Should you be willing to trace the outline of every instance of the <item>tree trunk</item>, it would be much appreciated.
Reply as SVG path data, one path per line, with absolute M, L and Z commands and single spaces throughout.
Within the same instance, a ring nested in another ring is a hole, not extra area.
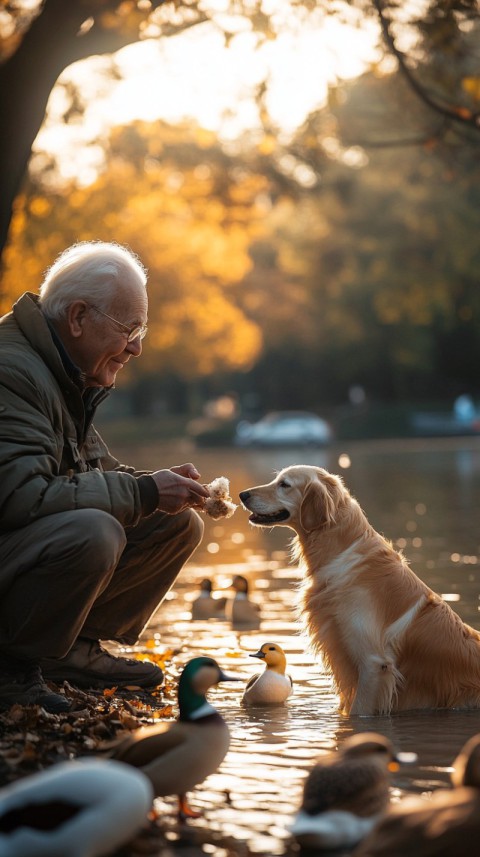
M 5 245 L 11 219 L 14 200 L 21 187 L 30 156 L 32 145 L 43 121 L 50 93 L 59 75 L 71 61 L 71 44 L 76 38 L 80 26 L 85 19 L 85 7 L 81 3 L 62 0 L 47 0 L 41 13 L 33 22 L 15 53 L 0 68 L 0 197 L 0 254 Z
M 15 52 L 0 67 L 0 259 L 7 239 L 15 197 L 21 189 L 34 141 L 42 125 L 51 91 L 60 74 L 71 63 L 95 54 L 113 53 L 126 45 L 139 40 L 138 29 L 102 27 L 101 13 L 117 13 L 120 0 L 44 0 L 40 13 L 33 21 Z M 83 33 L 79 33 L 82 24 L 90 17 L 93 25 Z M 153 0 L 151 7 L 162 5 L 163 0 Z

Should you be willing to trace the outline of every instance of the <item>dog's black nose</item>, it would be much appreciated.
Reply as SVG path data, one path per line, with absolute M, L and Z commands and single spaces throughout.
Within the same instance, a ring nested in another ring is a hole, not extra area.
M 250 495 L 250 491 L 248 490 L 246 490 L 239 493 L 239 497 L 242 503 L 249 499 Z

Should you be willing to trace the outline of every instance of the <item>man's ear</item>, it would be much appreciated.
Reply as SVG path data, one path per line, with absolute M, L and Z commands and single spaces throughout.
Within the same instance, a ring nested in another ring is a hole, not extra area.
M 72 337 L 78 338 L 83 334 L 85 325 L 87 320 L 87 315 L 89 308 L 85 301 L 81 300 L 77 300 L 68 306 L 66 317 L 66 322 L 69 332 Z

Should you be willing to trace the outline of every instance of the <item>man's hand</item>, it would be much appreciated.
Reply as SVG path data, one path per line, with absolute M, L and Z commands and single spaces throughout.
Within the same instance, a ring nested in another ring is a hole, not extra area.
M 174 466 L 170 468 L 171 471 L 180 475 L 186 478 L 197 480 L 200 478 L 200 474 L 196 468 L 192 463 L 187 463 L 178 466 Z
M 197 508 L 202 509 L 205 501 L 209 496 L 208 490 L 198 482 L 200 475 L 193 464 L 189 463 L 168 469 L 156 471 L 150 474 L 155 481 L 159 495 L 157 509 L 170 514 L 176 514 L 188 508 Z

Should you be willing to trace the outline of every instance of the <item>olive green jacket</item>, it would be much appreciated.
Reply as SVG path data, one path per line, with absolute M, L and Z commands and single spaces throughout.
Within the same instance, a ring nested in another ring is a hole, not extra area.
M 87 415 L 82 388 L 68 373 L 47 322 L 39 307 L 37 295 L 26 293 L 14 304 L 12 312 L 0 319 L 0 532 L 7 532 L 24 526 L 41 517 L 60 512 L 93 507 L 110 513 L 124 526 L 136 524 L 143 515 L 152 512 L 152 485 L 156 489 L 154 480 L 118 463 L 91 424 L 96 405 L 108 394 L 104 389 L 87 391 L 91 400 Z M 148 479 L 150 500 L 146 504 L 141 479 Z

